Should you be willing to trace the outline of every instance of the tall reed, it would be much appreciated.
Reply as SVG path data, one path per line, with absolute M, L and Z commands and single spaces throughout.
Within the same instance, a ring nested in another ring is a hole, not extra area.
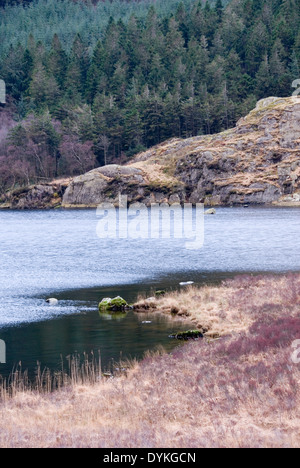
M 15 366 L 9 376 L 5 378 L 0 375 L 0 401 L 15 396 L 18 392 L 32 391 L 40 393 L 49 393 L 55 390 L 59 390 L 64 387 L 73 386 L 80 384 L 94 384 L 98 382 L 106 375 L 111 375 L 107 372 L 106 374 L 102 374 L 101 357 L 100 350 L 96 355 L 93 351 L 89 354 L 84 352 L 82 355 L 78 353 L 73 354 L 66 357 L 66 365 L 61 355 L 61 368 L 56 371 L 52 371 L 48 368 L 42 369 L 40 361 L 38 362 L 34 373 L 34 377 L 30 377 L 27 369 L 23 370 L 21 361 Z

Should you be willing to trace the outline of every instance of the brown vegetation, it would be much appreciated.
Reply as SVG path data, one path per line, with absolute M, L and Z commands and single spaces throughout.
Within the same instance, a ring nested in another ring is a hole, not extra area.
M 200 324 L 224 335 L 218 340 L 198 339 L 179 347 L 171 354 L 147 356 L 141 363 L 133 363 L 127 374 L 91 384 L 76 383 L 51 394 L 22 391 L 0 403 L 0 447 L 7 447 L 164 447 L 177 448 L 200 447 L 300 447 L 300 367 L 291 361 L 292 341 L 300 338 L 300 273 L 283 276 L 238 277 L 218 287 L 190 288 L 181 293 L 173 293 L 150 301 L 152 309 L 184 315 Z

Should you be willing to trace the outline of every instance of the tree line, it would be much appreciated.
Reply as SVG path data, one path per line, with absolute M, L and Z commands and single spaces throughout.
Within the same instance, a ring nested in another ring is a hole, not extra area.
M 82 173 L 96 166 L 113 162 L 124 162 L 138 152 L 173 137 L 185 138 L 201 134 L 211 134 L 230 128 L 253 107 L 258 99 L 272 95 L 286 96 L 292 93 L 291 82 L 300 77 L 300 2 L 295 0 L 233 0 L 226 6 L 219 0 L 212 2 L 186 1 L 175 4 L 174 0 L 164 0 L 164 12 L 148 1 L 128 2 L 144 7 L 143 14 L 133 14 L 123 18 L 110 16 L 100 33 L 92 28 L 67 40 L 55 31 L 50 42 L 31 33 L 25 41 L 11 44 L 1 58 L 0 77 L 7 82 L 8 104 L 0 116 L 2 124 L 2 140 L 0 130 L 0 190 L 49 178 Z M 20 5 L 4 8 L 4 13 L 12 8 L 22 13 L 26 7 Z M 83 8 L 95 9 L 99 6 L 88 2 Z M 70 21 L 77 21 L 80 31 L 80 14 Z M 34 3 L 37 8 L 44 0 L 39 0 Z

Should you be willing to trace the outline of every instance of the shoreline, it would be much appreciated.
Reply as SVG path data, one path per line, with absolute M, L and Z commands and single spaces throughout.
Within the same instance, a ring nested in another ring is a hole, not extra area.
M 51 205 L 42 207 L 40 206 L 25 208 L 20 208 L 13 206 L 9 203 L 2 203 L 0 206 L 0 212 L 12 211 L 21 212 L 49 211 L 57 211 L 94 210 L 98 208 L 99 204 L 83 205 L 63 205 L 53 206 Z M 217 210 L 220 208 L 239 208 L 243 209 L 252 208 L 262 209 L 279 208 L 300 208 L 300 201 L 291 202 L 278 202 L 274 201 L 273 203 L 264 203 L 260 204 L 256 203 L 251 203 L 246 206 L 243 204 L 224 204 L 220 205 L 212 204 L 214 205 L 205 204 L 205 209 L 215 208 Z M 151 205 L 146 205 L 147 208 L 151 208 Z M 180 206 L 185 206 L 182 202 Z M 115 205 L 115 208 L 118 208 L 118 205 Z M 194 203 L 193 206 L 197 206 Z
M 138 313 L 162 313 L 174 317 L 180 317 L 185 318 L 195 324 L 196 329 L 203 332 L 204 337 L 211 338 L 218 338 L 224 336 L 246 332 L 250 328 L 255 318 L 246 317 L 239 309 L 240 305 L 235 298 L 236 293 L 241 294 L 247 292 L 246 296 L 248 301 L 253 300 L 259 288 L 263 289 L 269 284 L 272 288 L 276 283 L 280 289 L 286 278 L 291 277 L 297 277 L 300 282 L 300 273 L 296 272 L 276 273 L 261 273 L 257 272 L 257 274 L 252 273 L 248 274 L 240 274 L 224 280 L 219 284 L 205 284 L 201 286 L 193 285 L 185 286 L 182 291 L 174 290 L 159 297 L 141 298 L 134 305 L 134 310 Z M 267 295 L 261 298 L 256 297 L 257 305 L 265 302 Z M 216 297 L 218 294 L 218 301 L 216 304 Z M 226 311 L 230 309 L 230 314 Z
M 76 303 L 78 294 L 89 293 L 90 297 L 88 303 L 92 302 L 99 303 L 98 299 L 107 294 L 107 290 L 112 294 L 118 295 L 120 291 L 126 288 L 137 290 L 134 292 L 130 292 L 128 301 L 132 306 L 139 302 L 138 298 L 141 297 L 146 299 L 154 296 L 156 290 L 164 290 L 167 297 L 177 293 L 185 293 L 187 286 L 181 286 L 180 283 L 184 279 L 191 279 L 193 284 L 190 286 L 197 289 L 207 287 L 218 288 L 224 282 L 232 280 L 238 277 L 255 277 L 259 276 L 272 277 L 280 277 L 286 275 L 300 273 L 300 269 L 294 270 L 275 271 L 271 270 L 243 271 L 225 271 L 221 270 L 211 271 L 196 271 L 163 273 L 154 278 L 150 277 L 128 283 L 118 283 L 88 286 L 83 286 L 72 288 L 66 288 L 44 291 L 43 294 L 37 292 L 27 297 L 27 299 L 39 299 L 44 300 L 45 297 L 54 297 L 59 299 L 59 301 L 70 301 Z M 47 318 L 28 321 L 4 324 L 0 325 L 0 329 L 19 327 L 24 325 L 29 326 L 33 324 L 59 320 L 64 317 L 68 317 L 70 314 L 62 314 Z M 155 314 L 155 310 L 161 301 L 157 300 L 157 304 L 152 310 Z M 70 316 L 74 315 L 78 317 L 79 313 L 74 311 Z M 136 313 L 143 313 L 143 311 L 137 309 Z M 134 295 L 137 300 L 130 300 Z M 125 291 L 120 294 L 126 295 Z M 145 310 L 149 310 L 148 306 Z

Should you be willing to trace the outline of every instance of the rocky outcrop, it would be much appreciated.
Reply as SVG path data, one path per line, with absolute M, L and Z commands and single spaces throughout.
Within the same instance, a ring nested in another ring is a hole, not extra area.
M 154 202 L 190 202 L 194 203 L 202 202 L 210 206 L 222 205 L 267 204 L 300 205 L 300 101 L 299 97 L 277 98 L 272 97 L 258 102 L 256 108 L 238 122 L 235 128 L 219 134 L 190 138 L 185 140 L 173 139 L 140 154 L 127 166 L 112 165 L 96 169 L 74 179 L 66 190 L 63 200 L 63 207 L 75 207 L 96 206 L 101 202 L 110 202 L 117 204 L 120 193 L 127 195 L 129 202 L 142 202 L 148 205 Z
M 282 203 L 287 200 L 296 202 L 300 188 L 300 99 L 296 97 L 282 99 L 276 98 L 269 98 L 258 102 L 256 108 L 246 117 L 240 120 L 235 128 L 221 134 L 198 139 L 199 145 L 187 154 L 180 157 L 177 162 L 175 174 L 185 185 L 191 202 L 203 201 L 211 205 L 250 204 L 261 204 Z
M 96 207 L 102 202 L 109 202 L 118 205 L 119 201 L 119 194 L 127 195 L 129 203 L 138 202 L 142 202 L 148 205 L 155 202 L 160 203 L 166 201 L 183 201 L 185 196 L 184 189 L 184 184 L 173 178 L 171 182 L 167 177 L 157 180 L 152 178 L 144 168 L 136 167 L 133 165 L 124 166 L 116 165 L 107 165 L 93 170 L 83 175 L 74 178 L 68 187 L 63 198 L 63 206 L 66 208 L 79 207 Z
M 8 194 L 2 204 L 0 203 L 0 209 L 48 209 L 61 207 L 62 199 L 64 193 L 71 179 L 62 179 L 64 180 L 55 181 L 48 184 L 40 184 L 18 189 Z
M 245 117 L 239 120 L 235 128 L 216 135 L 199 136 L 187 139 L 172 139 L 136 156 L 134 160 L 125 166 L 113 165 L 101 167 L 62 183 L 41 184 L 14 192 L 2 205 L 2 208 L 49 208 L 53 207 L 76 208 L 96 207 L 101 203 L 109 202 L 118 205 L 120 194 L 128 196 L 128 203 L 141 202 L 148 206 L 152 203 L 194 203 L 203 202 L 211 207 L 219 205 L 272 204 L 287 206 L 300 206 L 300 97 L 280 98 L 271 97 L 258 102 L 256 108 Z

